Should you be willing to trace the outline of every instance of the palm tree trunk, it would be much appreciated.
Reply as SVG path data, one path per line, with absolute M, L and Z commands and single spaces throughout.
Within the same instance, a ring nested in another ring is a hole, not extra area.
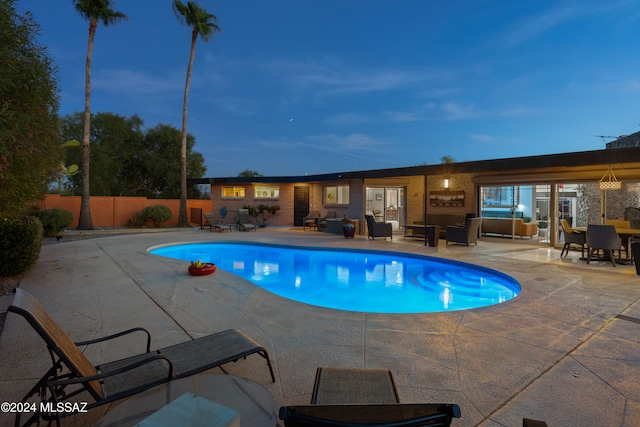
M 77 229 L 86 230 L 93 229 L 90 207 L 90 176 L 89 172 L 90 158 L 90 121 L 91 117 L 90 104 L 91 82 L 90 84 L 92 54 L 95 32 L 97 25 L 97 19 L 90 19 L 89 34 L 86 64 L 85 89 L 85 102 L 84 121 L 81 159 L 82 171 L 81 204 L 78 225 Z
M 193 64 L 195 56 L 195 50 L 198 32 L 195 29 L 192 33 L 192 40 L 188 67 L 185 87 L 183 108 L 182 123 L 181 148 L 180 169 L 180 201 L 178 227 L 188 227 L 189 225 L 187 214 L 187 173 L 186 169 L 187 149 L 187 122 L 188 100 L 188 95 Z

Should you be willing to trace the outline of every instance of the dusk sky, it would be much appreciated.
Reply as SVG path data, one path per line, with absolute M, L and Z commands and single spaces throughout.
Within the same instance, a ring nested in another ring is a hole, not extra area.
M 208 177 L 228 177 L 250 168 L 268 176 L 315 174 L 437 164 L 444 155 L 467 161 L 602 149 L 614 137 L 640 131 L 640 0 L 573 0 L 567 1 L 453 0 L 446 2 L 419 0 L 322 0 L 201 0 L 198 4 L 217 16 L 220 29 L 207 43 L 198 39 L 189 99 L 188 132 L 196 137 L 195 150 L 204 154 Z M 149 128 L 163 122 L 180 129 L 184 89 L 192 31 L 175 17 L 170 0 L 114 0 L 115 9 L 128 15 L 129 20 L 106 28 L 100 23 L 95 38 L 92 72 L 92 112 L 109 112 L 127 116 L 138 114 Z M 40 39 L 59 69 L 62 115 L 83 110 L 88 23 L 75 11 L 72 0 L 19 0 L 16 4 L 19 13 L 30 10 L 41 27 Z

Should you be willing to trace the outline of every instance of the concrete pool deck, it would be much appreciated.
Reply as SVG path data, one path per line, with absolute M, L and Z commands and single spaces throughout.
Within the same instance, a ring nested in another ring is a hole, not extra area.
M 225 329 L 238 328 L 267 348 L 275 368 L 276 382 L 272 384 L 264 360 L 256 355 L 226 366 L 230 374 L 246 377 L 263 385 L 273 395 L 278 406 L 309 403 L 317 366 L 387 368 L 393 371 L 402 401 L 458 403 L 463 416 L 453 421 L 453 426 L 521 426 L 523 417 L 545 420 L 551 426 L 640 426 L 640 280 L 633 266 L 612 267 L 610 263 L 579 261 L 579 252 L 571 251 L 567 259 L 559 259 L 560 250 L 543 247 L 528 240 L 481 238 L 477 246 L 448 245 L 442 240 L 437 248 L 424 247 L 421 242 L 394 236 L 393 241 L 344 238 L 311 231 L 266 228 L 253 232 L 219 233 L 196 229 L 125 235 L 44 245 L 37 267 L 19 285 L 40 300 L 51 315 L 74 340 L 91 339 L 140 325 L 150 330 L 154 349 Z M 516 299 L 498 305 L 465 311 L 403 315 L 369 314 L 332 310 L 301 304 L 273 295 L 236 276 L 219 269 L 212 276 L 189 277 L 186 262 L 148 255 L 148 247 L 170 243 L 231 240 L 328 247 L 361 248 L 414 253 L 464 261 L 500 270 L 518 279 L 524 289 Z M 18 401 L 51 365 L 44 343 L 21 317 L 9 312 L 0 339 L 0 401 Z M 143 345 L 123 337 L 119 347 L 96 345 L 85 353 L 96 364 L 126 356 Z M 109 405 L 64 420 L 64 425 L 91 425 L 109 409 Z M 12 423 L 13 414 L 0 414 L 0 426 Z M 6 306 L 12 297 L 1 297 Z

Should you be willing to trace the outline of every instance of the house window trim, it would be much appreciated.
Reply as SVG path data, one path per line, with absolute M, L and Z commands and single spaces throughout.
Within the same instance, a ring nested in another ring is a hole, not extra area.
M 274 185 L 265 186 L 264 184 L 259 186 L 255 186 L 254 191 L 254 200 L 279 200 L 280 192 L 280 186 Z M 272 190 L 276 191 L 277 195 L 272 196 L 267 193 Z M 266 192 L 268 195 L 258 195 L 259 191 Z
M 328 207 L 346 207 L 350 206 L 350 201 L 351 195 L 350 186 L 349 184 L 341 185 L 335 184 L 337 185 L 329 185 L 323 186 L 323 206 Z M 344 187 L 348 190 L 348 199 L 346 203 L 339 203 L 337 200 L 334 202 L 328 200 L 329 195 L 327 193 L 328 188 L 335 188 L 336 199 L 340 193 L 339 188 Z
M 244 199 L 246 196 L 246 188 L 243 186 L 222 186 L 221 189 L 221 199 Z M 234 195 L 230 196 L 226 196 L 224 195 L 225 189 L 227 189 L 229 188 L 233 189 L 232 192 Z M 236 189 L 242 189 L 243 195 L 241 196 L 236 196 Z

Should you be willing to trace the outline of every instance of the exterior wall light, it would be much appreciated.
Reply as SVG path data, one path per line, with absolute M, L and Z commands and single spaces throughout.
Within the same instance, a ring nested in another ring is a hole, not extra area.
M 444 184 L 443 184 L 445 189 L 449 189 L 450 185 L 450 183 L 449 179 L 445 178 L 444 180 Z

